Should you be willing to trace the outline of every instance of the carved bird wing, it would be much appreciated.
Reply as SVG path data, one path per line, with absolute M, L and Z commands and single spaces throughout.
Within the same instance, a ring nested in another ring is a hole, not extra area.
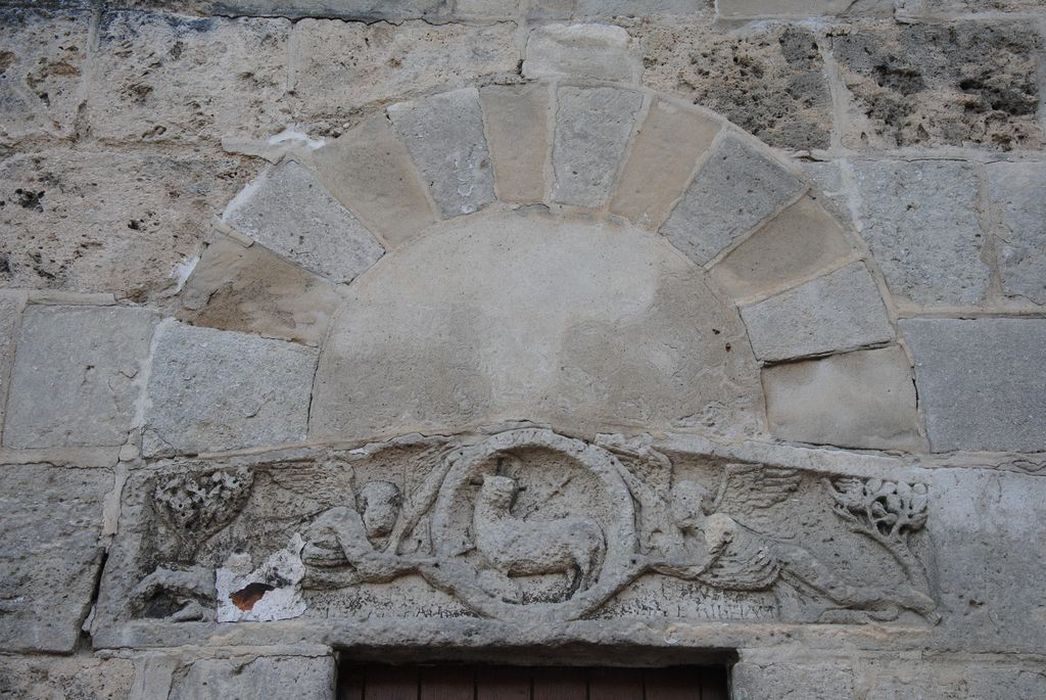
M 800 473 L 794 470 L 768 466 L 760 464 L 730 464 L 725 467 L 713 506 L 713 512 L 726 514 L 753 531 L 774 536 L 779 539 L 791 536 L 791 532 L 782 532 L 782 520 L 772 517 L 769 509 L 790 499 L 798 489 L 801 479 Z

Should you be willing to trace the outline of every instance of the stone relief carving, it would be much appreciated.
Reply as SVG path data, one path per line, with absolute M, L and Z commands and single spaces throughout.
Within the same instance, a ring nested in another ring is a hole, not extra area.
M 266 620 L 371 615 L 482 617 L 507 620 L 562 621 L 646 614 L 672 616 L 665 593 L 673 580 L 680 599 L 675 616 L 701 615 L 703 603 L 720 619 L 746 619 L 752 609 L 771 619 L 802 622 L 858 622 L 911 616 L 935 622 L 935 600 L 916 544 L 927 519 L 928 490 L 922 484 L 831 476 L 757 463 L 726 463 L 706 455 L 666 455 L 644 444 L 608 437 L 596 445 L 534 427 L 503 432 L 475 441 L 416 438 L 342 454 L 307 455 L 243 466 L 202 469 L 169 465 L 148 477 L 153 485 L 137 506 L 137 535 L 121 549 L 125 556 L 112 570 L 132 577 L 126 612 L 112 617 L 158 619 L 169 622 Z M 846 556 L 857 547 L 869 548 L 863 557 Z

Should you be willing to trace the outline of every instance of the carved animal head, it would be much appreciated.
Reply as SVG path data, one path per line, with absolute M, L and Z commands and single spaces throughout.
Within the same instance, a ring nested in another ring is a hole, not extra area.
M 710 491 L 699 483 L 689 480 L 682 480 L 675 483 L 671 492 L 671 510 L 673 522 L 682 530 L 688 530 L 699 529 L 703 524 L 704 516 L 708 515 L 712 505 L 712 499 Z
M 368 482 L 360 491 L 358 499 L 361 514 L 368 536 L 372 538 L 386 536 L 391 532 L 398 519 L 402 500 L 399 488 L 392 482 L 377 480 Z
M 483 505 L 507 512 L 511 509 L 514 500 L 518 491 L 518 486 L 514 479 L 507 477 L 495 475 L 484 475 L 478 501 Z

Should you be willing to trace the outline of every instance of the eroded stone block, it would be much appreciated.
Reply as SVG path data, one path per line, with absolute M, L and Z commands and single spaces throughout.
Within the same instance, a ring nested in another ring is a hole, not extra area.
M 512 202 L 539 202 L 545 198 L 545 165 L 548 155 L 549 137 L 549 89 L 545 84 L 513 86 L 488 86 L 480 90 L 484 120 L 495 172 L 495 186 L 499 199 Z
M 1039 304 L 1046 304 L 1046 165 L 1039 163 L 995 163 L 987 166 L 989 190 L 997 223 L 996 234 L 996 249 L 1004 293 L 1025 297 Z
M 773 214 L 802 192 L 805 186 L 797 177 L 766 155 L 758 151 L 732 134 L 723 138 L 696 175 L 679 202 L 661 228 L 677 248 L 698 264 L 706 263 Z
M 274 700 L 299 700 L 303 698 L 314 698 L 318 700 L 333 700 L 335 696 L 336 665 L 333 656 L 299 656 L 255 657 L 246 656 L 223 659 L 200 659 L 176 670 L 170 690 L 169 700 L 196 700 L 204 689 L 208 698 L 270 698 Z
M 388 108 L 388 114 L 404 142 L 444 217 L 452 217 L 477 211 L 494 200 L 493 172 L 484 131 L 478 92 L 475 88 L 465 88 L 430 97 L 422 101 L 399 103 Z
M 552 159 L 555 181 L 551 195 L 555 201 L 585 207 L 598 207 L 606 202 L 633 130 L 635 119 L 643 103 L 643 96 L 639 92 L 606 87 L 592 88 L 562 87 L 557 92 L 556 126 Z
M 637 79 L 640 71 L 638 59 L 630 54 L 631 40 L 628 33 L 621 27 L 599 24 L 572 24 L 568 25 L 549 25 L 533 29 L 528 38 L 522 70 L 524 77 L 533 79 L 552 78 L 565 78 L 616 81 L 631 81 Z
M 135 678 L 134 664 L 130 659 L 93 656 L 66 658 L 55 656 L 5 656 L 0 657 L 0 697 L 30 700 L 98 700 L 104 699 L 121 700 L 129 698 Z
M 969 319 L 903 319 L 899 325 L 914 355 L 917 383 L 932 449 L 939 452 L 955 450 L 1036 451 L 1046 450 L 1046 374 L 1042 371 L 1046 356 L 1046 321 L 1041 319 L 989 318 Z
M 296 442 L 304 439 L 316 352 L 296 344 L 233 332 L 166 322 L 158 328 L 148 385 L 142 451 L 149 456 L 223 450 Z
M 892 14 L 894 6 L 893 0 L 819 0 L 718 0 L 716 7 L 720 16 L 727 19 L 799 18 L 815 17 L 829 15 L 865 15 L 870 14 L 888 16 Z
M 772 434 L 782 439 L 859 448 L 917 450 L 923 445 L 918 433 L 918 417 L 915 387 L 908 359 L 900 347 L 892 347 L 841 354 L 821 359 L 779 365 L 763 370 L 763 384 L 766 396 L 768 420 Z
M 0 644 L 6 651 L 71 652 L 80 636 L 80 627 L 88 612 L 102 558 L 101 535 L 103 497 L 113 488 L 113 474 L 107 470 L 26 465 L 4 467 L 0 472 L 0 495 L 4 516 L 4 526 L 0 532 Z
M 791 700 L 796 697 L 805 700 L 855 700 L 854 675 L 851 664 L 841 661 L 817 661 L 806 659 L 800 662 L 793 660 L 773 662 L 755 662 L 741 661 L 733 666 L 732 686 L 734 700 Z
M 4 408 L 7 399 L 10 382 L 10 374 L 14 356 L 16 335 L 22 310 L 25 304 L 25 297 L 24 293 L 0 292 L 0 437 L 3 430 Z
M 857 262 L 760 302 L 741 308 L 741 315 L 747 327 L 756 356 L 763 361 L 774 361 L 859 347 L 892 340 L 894 333 L 878 288 L 863 263 Z
M 23 314 L 11 378 L 3 442 L 6 447 L 31 448 L 70 446 L 117 446 L 127 441 L 140 392 L 140 373 L 147 358 L 156 317 L 150 310 L 124 307 L 38 306 L 29 306 Z
M 990 273 L 981 256 L 984 237 L 978 217 L 978 176 L 972 164 L 950 161 L 857 161 L 853 166 L 861 201 L 859 213 L 860 231 L 883 272 L 891 291 L 921 306 L 976 305 L 984 298 L 989 284 Z

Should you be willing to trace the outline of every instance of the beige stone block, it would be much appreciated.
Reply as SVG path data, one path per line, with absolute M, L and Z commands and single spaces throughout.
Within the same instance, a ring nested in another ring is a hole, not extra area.
M 654 102 L 635 139 L 611 205 L 611 211 L 626 217 L 638 224 L 657 228 L 668 215 L 674 203 L 686 186 L 699 158 L 709 147 L 720 127 L 710 116 L 658 99 Z
M 235 242 L 220 240 L 208 246 L 181 293 L 182 308 L 176 313 L 179 319 L 193 324 L 221 329 L 254 333 L 268 337 L 292 340 L 317 346 L 322 340 L 330 318 L 341 298 L 330 283 L 283 260 L 258 244 L 247 248 Z
M 631 40 L 626 30 L 617 26 L 594 23 L 541 26 L 533 30 L 528 38 L 525 60 L 522 67 L 523 75 L 528 78 L 564 78 L 618 81 L 636 81 L 641 71 L 639 62 L 631 52 Z
M 496 192 L 500 200 L 519 202 L 543 201 L 545 190 L 544 171 L 549 144 L 548 110 L 549 106 L 548 88 L 540 84 L 514 86 L 489 86 L 480 91 L 485 127 L 494 167 Z
M 0 656 L 0 697 L 28 700 L 119 700 L 129 697 L 135 678 L 134 661 L 122 658 L 103 658 L 96 655 L 67 657 L 35 656 Z
M 833 266 L 854 251 L 846 237 L 842 225 L 809 194 L 785 210 L 737 247 L 711 269 L 713 278 L 732 298 L 738 299 L 775 291 L 787 287 L 820 270 Z
M 782 439 L 857 448 L 918 450 L 924 447 L 924 440 L 919 436 L 915 389 L 910 365 L 902 349 L 898 345 L 885 348 L 854 352 L 808 361 L 780 365 L 764 369 L 762 376 L 767 405 L 769 427 L 774 436 Z
M 390 124 L 382 113 L 368 118 L 352 130 L 313 153 L 310 160 L 320 181 L 341 203 L 355 213 L 368 228 L 378 233 L 392 246 L 410 239 L 423 228 L 435 222 L 435 217 L 406 149 L 396 136 Z
M 806 0 L 719 0 L 716 4 L 719 15 L 724 18 L 731 19 L 788 18 L 799 18 L 845 14 L 878 15 L 887 16 L 892 13 L 894 3 L 890 0 Z

